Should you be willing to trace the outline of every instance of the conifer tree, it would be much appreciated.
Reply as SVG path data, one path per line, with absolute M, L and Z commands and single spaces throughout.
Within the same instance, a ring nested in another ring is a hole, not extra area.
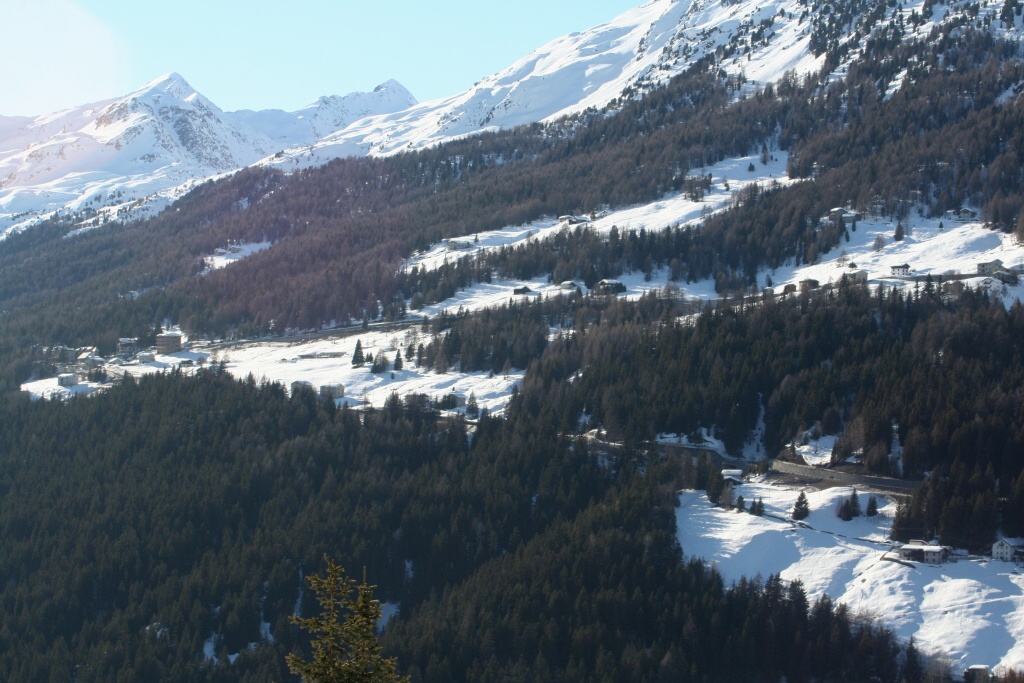
M 876 516 L 878 512 L 877 503 L 877 498 L 872 494 L 869 498 L 866 509 L 866 516 L 871 517 Z
M 365 360 L 364 353 L 362 348 L 361 341 L 357 339 L 357 343 L 352 357 L 352 366 L 360 366 L 364 364 Z
M 286 661 L 291 672 L 302 677 L 305 683 L 401 683 L 409 679 L 397 676 L 395 659 L 384 658 L 374 630 L 381 615 L 380 603 L 372 597 L 373 586 L 366 583 L 365 572 L 362 584 L 345 576 L 344 569 L 325 556 L 327 564 L 326 577 L 310 576 L 309 581 L 321 607 L 320 615 L 308 618 L 292 617 L 292 621 L 313 636 L 313 657 L 308 661 L 294 654 L 287 655 Z
M 400 371 L 403 369 L 404 365 L 401 352 L 396 352 L 396 356 L 393 365 L 393 371 Z
M 791 513 L 792 519 L 799 521 L 808 517 L 810 513 L 809 504 L 805 492 L 801 491 Z

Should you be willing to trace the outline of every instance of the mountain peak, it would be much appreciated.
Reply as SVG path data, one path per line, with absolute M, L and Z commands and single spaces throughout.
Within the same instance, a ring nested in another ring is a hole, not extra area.
M 156 95 L 165 95 L 184 100 L 199 93 L 177 72 L 169 72 L 147 83 L 127 97 L 131 98 L 149 94 Z

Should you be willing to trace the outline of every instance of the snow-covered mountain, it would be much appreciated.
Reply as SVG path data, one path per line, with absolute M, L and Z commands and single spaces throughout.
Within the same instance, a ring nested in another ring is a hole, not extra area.
M 939 23 L 966 18 L 994 32 L 1022 37 L 1017 25 L 994 22 L 999 3 L 986 3 L 980 14 L 969 10 L 966 0 L 927 4 L 922 0 L 911 0 L 898 6 L 882 3 L 831 4 L 826 0 L 652 0 L 602 25 L 553 40 L 503 70 L 452 96 L 419 104 L 404 87 L 390 80 L 370 92 L 323 98 L 298 111 L 223 112 L 172 73 L 125 97 L 32 119 L 0 117 L 0 236 L 55 211 L 100 210 L 100 217 L 144 218 L 198 181 L 257 162 L 287 171 L 319 165 L 337 157 L 396 154 L 484 131 L 555 120 L 591 109 L 599 110 L 651 90 L 702 59 L 710 59 L 720 73 L 751 89 L 777 80 L 787 73 L 802 74 L 820 70 L 825 63 L 824 43 L 842 46 L 833 72 L 840 77 L 878 28 L 916 16 L 912 35 L 922 38 Z
M 122 215 L 156 193 L 168 193 L 171 197 L 199 181 L 244 167 L 287 147 L 312 145 L 325 135 L 365 116 L 402 109 L 416 103 L 412 95 L 398 83 L 391 80 L 369 93 L 324 97 L 298 111 L 225 112 L 189 85 L 181 76 L 172 72 L 123 97 L 38 117 L 0 117 L 0 232 L 20 224 L 26 224 L 55 211 L 90 213 L 103 207 L 102 216 Z
M 557 119 L 590 109 L 603 109 L 624 95 L 637 94 L 661 84 L 702 58 L 757 32 L 771 20 L 772 30 L 743 54 L 737 53 L 721 61 L 722 69 L 758 82 L 774 81 L 790 70 L 801 74 L 820 68 L 822 60 L 810 54 L 810 24 L 795 17 L 806 9 L 794 0 L 719 2 L 700 0 L 653 0 L 602 25 L 555 39 L 500 72 L 487 77 L 464 92 L 399 111 L 365 119 L 328 136 L 311 149 L 294 149 L 268 162 L 288 168 L 318 164 L 337 156 L 386 155 L 438 144 L 443 141 L 483 131 Z
M 661 84 L 700 58 L 743 39 L 752 47 L 721 62 L 723 69 L 759 81 L 772 81 L 788 70 L 803 72 L 818 68 L 821 61 L 809 54 L 809 23 L 793 16 L 804 9 L 794 0 L 721 2 L 704 0 L 652 0 L 603 25 L 551 41 L 515 63 L 454 96 L 419 104 L 405 88 L 391 80 L 370 92 L 322 98 L 295 113 L 276 110 L 224 113 L 175 74 L 165 76 L 118 100 L 97 103 L 33 119 L 0 117 L 0 233 L 28 224 L 53 211 L 100 210 L 101 217 L 143 217 L 203 179 L 258 162 L 289 170 L 318 165 L 337 157 L 392 154 L 483 131 L 557 119 L 592 108 L 598 109 Z M 746 40 L 769 20 L 774 24 L 766 40 Z

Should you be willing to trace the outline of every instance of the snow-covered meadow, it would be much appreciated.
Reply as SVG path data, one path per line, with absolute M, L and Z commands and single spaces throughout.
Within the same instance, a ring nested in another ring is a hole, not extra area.
M 778 575 L 786 581 L 800 580 L 812 601 L 824 593 L 858 613 L 877 618 L 907 641 L 912 636 L 921 650 L 949 655 L 954 672 L 973 664 L 1024 669 L 1024 570 L 1017 565 L 979 557 L 957 556 L 954 561 L 939 565 L 896 562 L 887 537 L 896 503 L 876 493 L 880 514 L 844 522 L 835 513 L 840 501 L 851 496 L 852 488 L 805 489 L 812 513 L 799 524 L 789 517 L 800 490 L 756 479 L 737 486 L 735 493 L 743 496 L 747 504 L 759 498 L 765 503 L 765 516 L 759 517 L 711 505 L 702 491 L 681 491 L 677 513 L 678 536 L 684 555 L 701 557 L 716 567 L 728 583 L 747 577 Z M 867 507 L 868 494 L 859 493 L 862 509 Z

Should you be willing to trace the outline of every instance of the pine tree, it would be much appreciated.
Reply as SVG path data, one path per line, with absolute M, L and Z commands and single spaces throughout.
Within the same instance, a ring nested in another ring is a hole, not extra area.
M 401 371 L 404 366 L 401 351 L 396 352 L 396 356 L 393 365 L 393 371 Z
M 312 635 L 313 657 L 308 661 L 291 653 L 285 658 L 292 674 L 301 676 L 305 683 L 401 683 L 409 679 L 397 676 L 395 659 L 384 658 L 374 630 L 381 615 L 380 603 L 372 597 L 373 586 L 367 584 L 365 574 L 361 585 L 345 576 L 344 569 L 325 556 L 327 571 L 325 577 L 309 576 L 310 587 L 316 592 L 321 611 L 319 616 L 306 618 L 292 617 L 292 622 Z
M 805 492 L 801 491 L 791 513 L 792 519 L 799 521 L 808 517 L 810 513 L 809 504 Z
M 850 521 L 853 517 L 851 506 L 850 499 L 846 498 L 839 501 L 836 508 L 836 516 L 845 521 Z
M 876 516 L 878 512 L 877 501 L 876 497 L 872 494 L 869 498 L 866 509 L 866 516 L 871 517 Z
M 361 341 L 357 339 L 357 343 L 352 357 L 352 366 L 360 366 L 364 364 L 365 360 L 364 353 L 362 348 Z
M 861 516 L 862 512 L 858 493 L 854 488 L 849 499 L 850 513 L 851 517 L 857 517 Z
M 725 483 L 720 471 L 716 468 L 712 467 L 708 471 L 705 487 L 709 501 L 714 505 L 718 505 L 721 499 L 722 493 L 725 487 Z

